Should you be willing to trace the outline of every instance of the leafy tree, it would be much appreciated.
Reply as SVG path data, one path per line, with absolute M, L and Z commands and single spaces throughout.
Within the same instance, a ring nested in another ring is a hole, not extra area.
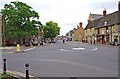
M 6 23 L 5 28 L 5 37 L 11 37 L 13 36 L 18 37 L 18 42 L 20 42 L 20 37 L 31 35 L 37 35 L 38 31 L 36 27 L 34 26 L 34 22 L 29 19 L 33 18 L 31 19 L 38 18 L 39 18 L 38 13 L 33 10 L 32 7 L 31 7 L 25 3 L 17 1 L 13 1 L 15 2 L 11 2 L 10 4 L 6 4 L 4 5 L 4 9 L 1 10 L 1 13 L 5 15 L 5 21 L 6 21 L 5 25 Z
M 55 38 L 58 34 L 59 36 L 60 30 L 60 28 L 57 23 L 53 22 L 54 21 L 50 21 L 46 23 L 43 28 L 44 32 L 44 37 L 46 38 L 50 38 L 52 41 L 54 37 Z
M 34 21 L 32 21 L 35 27 L 36 26 L 38 29 L 39 34 L 42 36 L 43 36 L 43 24 L 39 21 L 32 20 Z
M 66 33 L 66 36 L 70 35 L 68 34 L 70 33 Z

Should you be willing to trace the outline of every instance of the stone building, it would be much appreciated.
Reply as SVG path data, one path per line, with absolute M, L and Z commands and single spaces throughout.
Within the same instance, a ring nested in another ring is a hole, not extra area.
M 89 44 L 90 43 L 97 43 L 104 44 L 108 44 L 112 42 L 114 42 L 118 44 L 120 43 L 120 3 L 119 1 L 118 7 L 118 11 L 112 12 L 114 13 L 107 14 L 106 8 L 103 12 L 103 15 L 96 19 L 93 18 L 91 21 L 91 19 L 87 19 L 89 20 L 87 25 L 85 29 L 84 28 L 85 32 L 85 40 L 87 40 Z M 90 16 L 89 18 L 91 18 Z

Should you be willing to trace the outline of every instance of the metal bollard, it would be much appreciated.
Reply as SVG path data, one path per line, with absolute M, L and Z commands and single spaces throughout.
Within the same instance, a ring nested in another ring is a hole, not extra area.
M 26 78 L 24 79 L 29 79 L 29 64 L 27 63 L 25 64 L 26 70 Z
M 75 79 L 77 78 L 73 76 L 71 77 L 69 78 L 71 79 Z
M 3 74 L 6 74 L 6 59 L 3 59 Z

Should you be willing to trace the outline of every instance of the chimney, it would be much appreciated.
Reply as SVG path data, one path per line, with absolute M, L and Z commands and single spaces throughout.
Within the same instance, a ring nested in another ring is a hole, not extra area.
M 82 28 L 82 22 L 79 23 L 80 28 Z
M 107 12 L 106 9 L 104 9 L 103 14 L 103 16 L 106 16 Z
M 79 25 L 77 25 L 77 30 L 79 27 Z
M 119 0 L 118 7 L 118 11 L 120 11 L 120 2 Z

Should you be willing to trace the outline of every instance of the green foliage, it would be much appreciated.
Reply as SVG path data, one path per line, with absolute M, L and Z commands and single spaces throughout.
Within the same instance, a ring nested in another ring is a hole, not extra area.
M 50 21 L 46 23 L 46 26 L 45 24 L 43 28 L 44 32 L 44 37 L 47 38 L 51 38 L 51 39 L 57 36 L 57 34 L 58 36 L 60 32 L 60 28 L 57 23 L 53 22 L 54 21 Z
M 1 10 L 1 13 L 5 15 L 5 22 L 6 20 L 5 25 L 5 33 L 4 35 L 8 37 L 9 35 L 9 37 L 14 36 L 20 36 L 33 35 L 37 35 L 38 32 L 36 27 L 35 27 L 33 22 L 29 20 L 32 18 L 34 19 L 35 18 L 39 18 L 38 13 L 33 10 L 32 7 L 31 7 L 25 3 L 17 1 L 13 1 L 15 2 L 11 2 L 10 4 L 6 4 L 4 5 L 4 9 Z
M 68 34 L 70 33 L 66 33 L 66 36 L 70 35 Z
M 15 77 L 10 75 L 11 74 L 6 73 L 8 74 L 0 74 L 0 79 L 17 79 Z

